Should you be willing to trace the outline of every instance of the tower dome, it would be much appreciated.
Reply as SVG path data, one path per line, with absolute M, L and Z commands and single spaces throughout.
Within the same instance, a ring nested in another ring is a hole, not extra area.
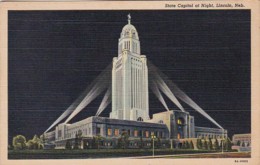
M 131 23 L 131 17 L 129 13 L 128 16 L 128 24 L 125 25 L 122 30 L 120 39 L 125 38 L 130 38 L 128 37 L 139 40 L 138 34 L 136 29 Z

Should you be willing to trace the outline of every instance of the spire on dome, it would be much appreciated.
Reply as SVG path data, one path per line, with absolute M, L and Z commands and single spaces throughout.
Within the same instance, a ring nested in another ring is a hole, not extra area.
M 131 16 L 129 12 L 128 17 L 128 24 L 131 24 Z

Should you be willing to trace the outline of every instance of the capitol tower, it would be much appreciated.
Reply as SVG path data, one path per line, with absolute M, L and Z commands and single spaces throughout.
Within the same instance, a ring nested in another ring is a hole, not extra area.
M 131 17 L 129 13 L 128 18 L 128 24 L 123 27 L 119 40 L 118 45 L 118 57 L 113 57 L 112 80 L 112 111 L 110 114 L 110 118 L 128 120 L 141 121 L 149 119 L 148 90 L 148 75 L 147 60 L 145 55 L 141 55 L 140 44 L 138 33 L 135 27 L 131 23 Z

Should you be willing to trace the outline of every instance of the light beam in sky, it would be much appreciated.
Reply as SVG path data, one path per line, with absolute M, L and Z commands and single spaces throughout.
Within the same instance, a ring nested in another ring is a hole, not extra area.
M 99 116 L 103 111 L 111 102 L 111 88 L 109 88 L 105 94 L 99 107 L 97 111 L 96 116 Z
M 169 109 L 162 95 L 161 94 L 155 81 L 151 80 L 153 81 L 149 83 L 149 85 L 152 91 L 162 104 L 168 112 L 169 110 Z
M 206 118 L 214 124 L 220 128 L 223 129 L 216 121 L 212 118 L 199 106 L 188 96 L 180 89 L 178 88 L 176 84 L 175 84 L 164 74 L 154 65 L 149 61 L 148 62 L 148 66 L 153 70 L 151 71 L 150 71 L 152 75 L 156 75 L 155 78 L 155 79 L 159 77 L 163 80 L 168 87 L 173 93 L 174 95 L 187 104 Z
M 45 133 L 47 132 L 60 122 L 75 110 L 79 105 L 79 104 L 83 105 L 82 101 L 85 99 L 86 99 L 86 95 L 92 95 L 93 98 L 93 89 L 94 87 L 97 91 L 97 83 L 103 82 L 105 77 L 108 80 L 104 82 L 107 83 L 112 82 L 109 79 L 110 77 L 112 65 L 111 64 L 107 66 L 104 71 L 101 72 L 99 76 L 95 79 L 75 101 L 63 112 L 61 116 L 58 117 L 53 123 L 45 132 Z

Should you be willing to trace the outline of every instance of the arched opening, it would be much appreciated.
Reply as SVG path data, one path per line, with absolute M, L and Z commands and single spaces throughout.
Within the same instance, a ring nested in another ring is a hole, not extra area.
M 143 121 L 143 118 L 142 117 L 138 117 L 137 120 L 138 121 Z
M 181 139 L 184 138 L 184 132 L 185 122 L 183 118 L 178 118 L 177 121 L 177 139 Z

